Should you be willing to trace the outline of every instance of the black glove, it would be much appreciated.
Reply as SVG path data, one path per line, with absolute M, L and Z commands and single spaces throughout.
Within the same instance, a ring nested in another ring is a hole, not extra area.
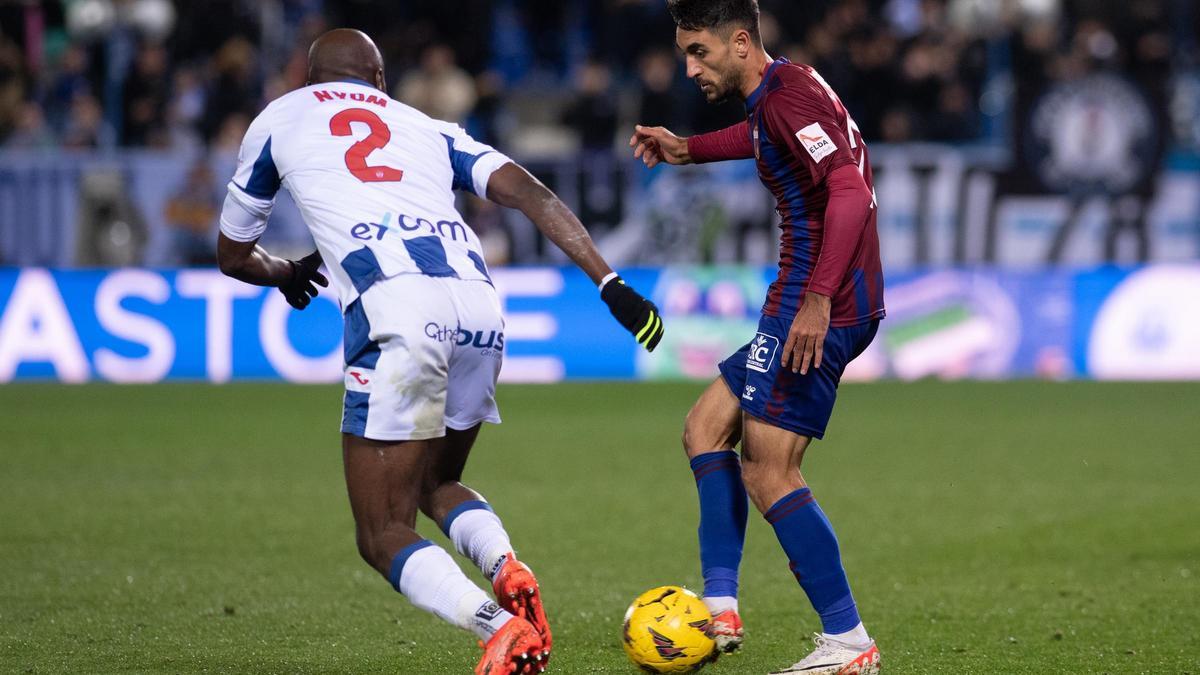
M 605 284 L 601 292 L 601 298 L 608 306 L 612 314 L 623 327 L 633 334 L 637 342 L 652 352 L 659 343 L 664 334 L 664 327 L 659 310 L 655 305 L 629 286 L 619 277 L 614 277 Z
M 318 270 L 322 262 L 320 252 L 314 252 L 298 261 L 288 260 L 292 268 L 292 275 L 290 280 L 278 287 L 290 305 L 296 309 L 303 310 L 319 292 L 316 286 L 327 287 L 330 283 Z

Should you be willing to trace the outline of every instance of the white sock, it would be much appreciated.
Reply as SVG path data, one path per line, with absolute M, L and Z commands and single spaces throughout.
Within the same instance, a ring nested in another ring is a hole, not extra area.
M 399 589 L 415 606 L 431 613 L 454 625 L 473 632 L 485 642 L 513 616 L 498 606 L 487 594 L 468 579 L 447 552 L 437 546 L 427 546 L 414 552 L 404 563 L 400 574 Z
M 703 600 L 710 613 L 714 616 L 722 612 L 729 610 L 738 611 L 738 602 L 737 598 L 730 596 L 714 596 L 710 597 L 706 596 Z
M 447 533 L 458 552 L 472 560 L 490 581 L 508 555 L 513 549 L 508 536 L 498 516 L 488 509 L 471 509 L 460 514 L 453 520 Z
M 862 622 L 859 622 L 857 626 L 847 632 L 835 634 L 823 634 L 825 637 L 855 648 L 867 649 L 871 645 L 871 640 Z

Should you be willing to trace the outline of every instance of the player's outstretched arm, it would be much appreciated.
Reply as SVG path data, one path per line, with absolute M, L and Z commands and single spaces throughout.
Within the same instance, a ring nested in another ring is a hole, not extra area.
M 539 231 L 557 246 L 599 286 L 602 298 L 615 318 L 649 351 L 653 351 L 664 334 L 663 323 L 658 308 L 623 281 L 611 268 L 596 248 L 592 239 L 580 221 L 552 191 L 516 163 L 510 162 L 494 172 L 487 181 L 487 199 L 503 206 L 519 210 L 535 224 Z
M 662 162 L 677 165 L 732 160 L 749 159 L 754 157 L 754 149 L 751 139 L 748 123 L 744 121 L 727 128 L 709 133 L 682 138 L 662 127 L 652 127 L 636 126 L 634 135 L 630 139 L 629 145 L 634 148 L 634 157 L 641 160 L 650 169 Z
M 487 181 L 487 198 L 500 205 L 519 210 L 533 222 L 540 232 L 557 246 L 598 285 L 613 271 L 595 247 L 590 236 L 579 220 L 553 192 L 519 165 L 514 162 L 509 162 L 494 172 Z
M 317 285 L 327 288 L 329 281 L 318 271 L 322 261 L 319 252 L 315 252 L 297 261 L 289 260 L 273 256 L 254 241 L 242 242 L 232 239 L 221 233 L 218 239 L 218 264 L 223 274 L 253 285 L 278 287 L 290 305 L 297 309 L 304 309 L 318 293 Z

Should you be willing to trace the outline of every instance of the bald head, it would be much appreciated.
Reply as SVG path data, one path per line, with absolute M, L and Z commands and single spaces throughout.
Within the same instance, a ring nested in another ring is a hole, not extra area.
M 361 31 L 349 29 L 336 29 L 323 34 L 314 41 L 309 52 L 308 83 L 312 84 L 349 79 L 357 79 L 372 83 L 381 90 L 386 90 L 381 54 L 372 40 Z

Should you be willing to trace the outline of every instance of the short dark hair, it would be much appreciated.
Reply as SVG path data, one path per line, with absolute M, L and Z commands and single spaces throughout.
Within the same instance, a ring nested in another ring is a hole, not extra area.
M 755 43 L 761 43 L 759 24 L 759 8 L 757 0 L 667 0 L 668 9 L 678 27 L 689 31 L 708 30 L 725 32 L 734 27 L 746 29 Z

